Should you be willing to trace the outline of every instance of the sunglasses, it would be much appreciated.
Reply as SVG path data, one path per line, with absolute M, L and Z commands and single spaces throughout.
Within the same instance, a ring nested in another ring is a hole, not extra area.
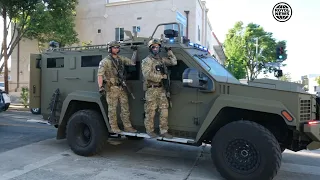
M 152 46 L 151 48 L 153 49 L 158 48 L 160 47 L 158 46 Z

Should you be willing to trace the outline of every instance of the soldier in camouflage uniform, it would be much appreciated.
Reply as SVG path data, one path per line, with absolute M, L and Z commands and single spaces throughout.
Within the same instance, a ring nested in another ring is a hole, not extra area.
M 177 60 L 171 49 L 167 50 L 168 57 L 160 57 L 159 54 L 161 46 L 160 40 L 153 39 L 148 42 L 148 46 L 150 51 L 150 55 L 144 59 L 143 59 L 141 64 L 142 71 L 144 78 L 144 87 L 146 88 L 145 95 L 145 118 L 144 122 L 147 134 L 153 138 L 157 136 L 154 131 L 154 122 L 155 110 L 159 107 L 160 115 L 160 120 L 159 124 L 160 132 L 161 136 L 168 138 L 173 138 L 168 132 L 168 110 L 169 104 L 168 100 L 166 96 L 166 92 L 164 88 L 162 83 L 162 79 L 168 79 L 167 75 L 162 75 L 161 72 L 156 70 L 156 66 L 163 64 L 167 66 L 177 65 Z
M 106 94 L 106 98 L 108 105 L 108 113 L 109 123 L 113 132 L 116 133 L 120 133 L 121 131 L 118 126 L 116 109 L 120 100 L 121 112 L 121 117 L 123 124 L 125 132 L 138 132 L 131 126 L 128 98 L 127 94 L 124 89 L 121 85 L 119 79 L 117 69 L 124 77 L 124 65 L 129 65 L 134 66 L 136 62 L 137 47 L 131 47 L 134 51 L 131 60 L 126 57 L 118 55 L 120 51 L 120 43 L 115 41 L 109 43 L 109 50 L 108 48 L 109 55 L 100 61 L 97 75 L 98 77 L 99 93 Z M 104 79 L 106 83 L 106 88 L 103 84 Z

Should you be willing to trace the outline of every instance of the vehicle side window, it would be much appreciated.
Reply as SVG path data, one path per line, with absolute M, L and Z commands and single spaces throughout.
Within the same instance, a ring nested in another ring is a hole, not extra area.
M 41 69 L 41 59 L 36 59 L 36 67 L 37 69 Z M 29 65 L 30 65 L 30 64 L 29 63 Z
M 126 80 L 139 80 L 140 74 L 139 75 L 140 69 L 140 61 L 136 61 L 136 65 L 134 66 L 125 66 Z
M 81 56 L 81 67 L 98 67 L 100 62 L 102 59 L 102 55 L 93 55 L 91 56 Z
M 47 58 L 47 68 L 63 68 L 64 66 L 64 57 L 59 57 L 55 58 Z
M 189 67 L 181 60 L 179 60 L 178 59 L 177 64 L 176 66 L 168 66 L 168 70 L 169 70 L 171 74 L 170 77 L 171 80 L 182 81 L 182 75 L 185 69 Z

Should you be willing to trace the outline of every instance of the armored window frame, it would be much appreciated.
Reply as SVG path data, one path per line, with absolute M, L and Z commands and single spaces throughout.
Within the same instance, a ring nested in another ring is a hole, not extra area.
M 81 56 L 81 67 L 98 67 L 100 62 L 102 59 L 102 55 L 89 55 L 87 56 Z
M 126 80 L 140 80 L 140 76 L 141 68 L 140 61 L 136 61 L 136 65 L 134 66 L 125 66 L 125 70 Z
M 64 58 L 65 57 L 56 57 L 52 58 L 47 58 L 47 68 L 64 68 L 64 63 L 65 65 Z
M 168 70 L 170 71 L 170 80 L 179 81 L 183 82 L 182 81 L 182 76 L 185 69 L 186 69 L 190 67 L 182 60 L 177 60 L 177 65 L 173 66 L 168 66 Z

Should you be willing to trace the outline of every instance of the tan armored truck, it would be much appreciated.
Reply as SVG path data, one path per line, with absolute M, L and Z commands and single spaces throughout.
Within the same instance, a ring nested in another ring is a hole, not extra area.
M 170 73 L 170 90 L 172 106 L 169 110 L 169 131 L 174 137 L 173 139 L 155 138 L 158 140 L 195 146 L 200 146 L 204 143 L 212 145 L 212 159 L 217 169 L 224 178 L 230 180 L 255 180 L 274 179 L 280 167 L 283 149 L 289 149 L 295 151 L 306 149 L 316 149 L 320 147 L 319 105 L 315 96 L 300 90 L 290 83 L 282 84 L 282 82 L 264 79 L 248 84 L 242 84 L 213 57 L 208 52 L 206 48 L 181 36 L 179 31 L 173 30 L 164 30 L 164 26 L 168 24 L 174 24 L 180 29 L 179 23 L 165 23 L 158 25 L 152 35 L 146 38 L 134 36 L 127 32 L 129 39 L 123 41 L 120 54 L 130 58 L 133 52 L 130 46 L 138 46 L 138 57 L 136 66 L 126 68 L 127 79 L 126 83 L 136 98 L 134 100 L 129 94 L 129 102 L 133 127 L 139 130 L 139 133 L 130 133 L 112 134 L 108 123 L 107 104 L 104 96 L 99 95 L 97 81 L 97 71 L 100 60 L 107 55 L 106 45 L 65 48 L 53 48 L 41 54 L 32 54 L 30 60 L 30 108 L 39 108 L 44 118 L 57 128 L 57 140 L 66 138 L 71 148 L 76 154 L 84 156 L 94 155 L 106 148 L 107 139 L 117 135 L 135 138 L 149 138 L 145 133 L 144 120 L 144 94 L 140 61 L 148 55 L 147 42 L 152 38 L 161 38 L 162 46 L 170 47 L 178 60 L 178 64 L 167 68 Z M 166 56 L 166 51 L 162 50 L 162 55 Z M 158 119 L 154 127 L 158 127 Z

